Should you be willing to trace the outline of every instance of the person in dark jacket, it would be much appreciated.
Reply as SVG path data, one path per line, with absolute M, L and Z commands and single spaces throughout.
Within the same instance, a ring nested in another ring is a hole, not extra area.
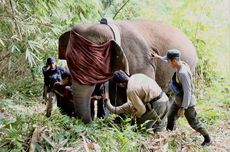
M 59 82 L 61 79 L 61 75 L 64 71 L 64 68 L 56 65 L 55 60 L 53 57 L 48 57 L 47 60 L 46 64 L 42 69 L 43 74 L 44 78 L 43 96 L 44 102 L 45 103 L 47 104 L 46 112 L 46 116 L 49 117 L 51 115 L 52 107 L 52 103 L 53 103 L 55 98 L 55 94 L 51 91 L 53 86 L 55 82 Z
M 187 63 L 184 62 L 180 60 L 181 55 L 180 51 L 175 49 L 171 49 L 173 50 L 168 50 L 167 55 L 163 57 L 162 57 L 155 53 L 153 55 L 154 57 L 162 60 L 166 62 L 168 62 L 169 65 L 176 70 L 172 79 L 170 82 L 169 86 L 170 88 L 173 92 L 175 96 L 175 100 L 170 109 L 168 116 L 168 120 L 167 129 L 172 131 L 174 128 L 175 123 L 176 119 L 180 117 L 185 115 L 186 118 L 188 122 L 191 127 L 202 135 L 203 135 L 204 139 L 203 143 L 200 145 L 205 146 L 207 146 L 211 144 L 211 140 L 209 134 L 199 121 L 198 118 L 197 113 L 195 109 L 196 99 L 194 93 L 194 84 L 191 71 Z

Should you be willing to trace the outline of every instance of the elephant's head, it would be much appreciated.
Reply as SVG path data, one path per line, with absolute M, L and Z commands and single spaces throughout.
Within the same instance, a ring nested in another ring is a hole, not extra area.
M 59 59 L 66 59 L 69 68 L 73 78 L 73 94 L 75 102 L 75 109 L 77 114 L 83 121 L 87 122 L 91 121 L 90 112 L 90 99 L 91 95 L 95 88 L 95 84 L 100 83 L 106 82 L 111 78 L 112 72 L 116 70 L 121 69 L 128 72 L 128 65 L 127 60 L 121 47 L 117 43 L 114 39 L 114 35 L 112 31 L 109 26 L 100 24 L 92 25 L 84 24 L 79 26 L 74 26 L 71 31 L 69 31 L 61 35 L 59 39 Z M 112 98 L 112 102 L 116 98 L 113 94 Z M 126 100 L 126 98 L 123 99 Z

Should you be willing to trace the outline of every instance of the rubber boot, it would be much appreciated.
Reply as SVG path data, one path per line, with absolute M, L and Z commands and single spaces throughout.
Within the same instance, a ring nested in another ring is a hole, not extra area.
M 198 129 L 197 132 L 199 132 L 202 136 L 203 134 L 204 139 L 203 144 L 202 142 L 201 146 L 209 146 L 211 143 L 211 139 L 206 129 L 202 127 Z
M 209 146 L 211 144 L 211 140 L 209 135 L 207 134 L 208 135 L 203 135 L 204 139 L 203 143 L 200 145 L 205 146 Z

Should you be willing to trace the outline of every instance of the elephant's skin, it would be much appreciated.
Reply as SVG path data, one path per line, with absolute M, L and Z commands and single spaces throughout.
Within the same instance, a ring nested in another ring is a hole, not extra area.
M 197 62 L 197 55 L 196 50 L 191 41 L 179 30 L 169 25 L 163 24 L 163 23 L 145 20 L 128 20 L 124 21 L 114 21 L 114 24 L 119 28 L 121 36 L 121 48 L 123 49 L 128 61 L 129 69 L 130 74 L 139 73 L 143 73 L 156 80 L 160 87 L 167 93 L 168 87 L 168 83 L 172 76 L 174 70 L 167 65 L 167 63 L 162 62 L 151 57 L 151 53 L 156 52 L 162 56 L 165 55 L 168 49 L 177 49 L 181 51 L 181 56 L 182 60 L 188 63 L 193 72 L 195 71 L 195 67 Z M 74 80 L 73 85 L 74 83 L 73 89 L 74 93 L 75 107 L 79 116 L 86 122 L 91 121 L 89 105 L 90 105 L 90 95 L 94 89 L 95 85 L 88 85 L 86 86 Z M 89 40 L 98 44 L 105 42 L 114 37 L 113 33 L 109 26 L 102 24 L 96 23 L 94 24 L 84 24 L 78 25 L 73 27 L 73 31 L 74 30 L 85 38 Z M 59 39 L 59 55 L 65 53 L 67 45 L 68 47 L 69 32 L 65 32 Z M 110 89 L 110 94 L 115 94 L 115 89 Z M 113 96 L 111 103 L 113 103 L 116 97 Z M 68 57 L 67 62 L 68 64 Z

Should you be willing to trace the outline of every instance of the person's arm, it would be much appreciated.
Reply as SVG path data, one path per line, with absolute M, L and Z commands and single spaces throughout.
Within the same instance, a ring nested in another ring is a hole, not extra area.
M 91 96 L 91 100 L 98 100 L 102 99 L 102 96 L 93 95 L 95 96 Z
M 44 66 L 42 69 L 43 74 L 45 77 L 50 69 L 50 66 Z
M 117 114 L 132 114 L 133 110 L 133 107 L 130 101 L 127 102 L 120 106 L 118 106 L 116 107 L 111 104 L 109 100 L 106 100 L 105 102 L 106 106 L 110 112 Z
M 127 96 L 128 98 L 131 102 L 136 110 L 135 114 L 134 115 L 139 118 L 146 112 L 146 110 L 145 106 L 143 102 L 139 97 L 135 91 L 129 91 L 131 92 L 127 92 Z
M 67 92 L 67 90 L 65 86 L 63 86 L 58 82 L 57 82 L 53 85 L 52 89 L 52 93 L 53 91 L 56 95 L 57 94 L 62 97 L 66 96 Z
M 189 76 L 184 73 L 183 73 L 181 74 L 180 75 L 180 80 L 182 85 L 183 91 L 183 98 L 181 107 L 185 109 L 187 109 L 189 105 L 191 100 L 192 92 L 191 83 L 192 83 L 189 77 Z
M 157 59 L 159 59 L 163 61 L 163 62 L 167 62 L 167 60 L 164 60 L 162 56 L 159 55 L 155 52 L 154 52 L 150 55 L 153 57 Z

